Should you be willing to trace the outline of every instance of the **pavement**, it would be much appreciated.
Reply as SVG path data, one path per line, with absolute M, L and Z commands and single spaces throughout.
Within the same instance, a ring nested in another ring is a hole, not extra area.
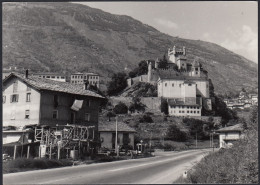
M 27 184 L 25 185 L 34 184 L 171 184 L 181 176 L 183 172 L 189 170 L 194 164 L 200 160 L 212 150 L 208 149 L 203 149 L 201 150 L 193 150 L 178 152 L 161 152 L 155 153 L 155 157 L 118 161 L 103 163 L 97 163 L 75 166 L 51 169 L 39 170 L 5 174 L 3 176 L 3 185 L 16 184 Z

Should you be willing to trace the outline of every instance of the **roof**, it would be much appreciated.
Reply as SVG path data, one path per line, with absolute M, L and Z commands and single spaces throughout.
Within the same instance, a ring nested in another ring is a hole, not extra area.
M 50 75 L 61 76 L 65 76 L 65 75 L 57 73 L 49 72 L 41 72 L 39 73 L 34 73 L 31 75 Z
M 237 124 L 232 126 L 222 128 L 217 130 L 216 132 L 224 132 L 237 131 L 241 131 L 239 132 L 243 131 L 242 125 L 241 124 Z
M 196 106 L 200 105 L 200 103 L 199 99 L 198 99 L 194 97 L 195 98 L 191 98 L 189 101 L 186 97 L 185 101 L 183 98 L 178 98 L 168 99 L 168 103 L 170 106 L 179 105 L 185 105 Z
M 115 121 L 112 121 L 108 122 L 99 122 L 98 129 L 99 132 L 115 132 L 116 130 L 116 123 Z M 136 130 L 128 126 L 126 123 L 122 122 L 118 122 L 117 125 L 117 130 L 120 132 L 136 132 Z
M 36 76 L 29 75 L 27 79 L 25 76 L 25 75 L 17 73 L 11 73 L 9 76 L 4 79 L 3 83 L 5 83 L 7 80 L 13 76 L 14 76 L 20 79 L 24 82 L 39 90 L 47 90 L 51 91 L 60 92 L 71 94 L 81 95 L 86 96 L 90 96 L 98 98 L 104 98 L 104 97 L 92 91 L 84 89 L 84 85 L 79 85 L 73 84 L 66 82 L 62 82 L 50 80 L 51 79 L 40 78 Z

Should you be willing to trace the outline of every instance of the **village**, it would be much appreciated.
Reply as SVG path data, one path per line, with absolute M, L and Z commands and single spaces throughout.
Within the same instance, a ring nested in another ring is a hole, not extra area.
M 124 122 L 123 117 L 128 117 L 123 114 L 138 115 L 148 112 L 159 116 L 168 115 L 168 120 L 175 119 L 192 118 L 200 120 L 207 120 L 212 119 L 215 130 L 209 130 L 212 137 L 208 147 L 224 147 L 232 145 L 232 141 L 239 139 L 241 135 L 242 128 L 238 125 L 221 128 L 221 117 L 217 116 L 209 116 L 203 115 L 203 110 L 211 111 L 215 98 L 210 96 L 209 83 L 207 73 L 198 61 L 188 61 L 185 55 L 185 47 L 177 50 L 175 45 L 173 48 L 168 50 L 168 62 L 165 68 L 160 68 L 160 63 L 158 58 L 154 63 L 147 61 L 147 74 L 127 79 L 128 85 L 127 89 L 137 83 L 145 83 L 157 86 L 158 91 L 157 97 L 141 97 L 140 103 L 147 109 L 140 112 L 137 108 L 131 111 L 129 102 L 133 99 L 128 97 L 113 97 L 109 98 L 112 105 L 111 111 L 119 104 L 128 105 L 126 112 L 119 112 L 119 115 L 113 115 L 110 111 L 111 117 L 117 116 L 110 121 L 109 113 L 105 114 L 100 111 L 100 105 L 108 101 L 108 98 L 98 92 L 100 75 L 92 73 L 75 73 L 71 74 L 69 82 L 66 82 L 66 77 L 55 73 L 44 73 L 30 74 L 30 70 L 25 70 L 25 74 L 14 72 L 3 72 L 3 159 L 14 159 L 18 157 L 60 159 L 65 158 L 70 158 L 74 160 L 88 156 L 103 155 L 128 155 L 132 157 L 135 155 L 142 155 L 149 150 L 150 153 L 156 149 L 155 143 L 163 143 L 168 128 L 164 128 L 163 138 L 152 142 L 151 137 L 145 142 L 136 138 L 137 130 Z M 238 100 L 251 105 L 257 103 L 257 95 L 251 95 L 249 101 L 242 92 Z M 164 100 L 167 102 L 166 113 L 161 109 Z M 228 108 L 235 108 L 229 106 L 230 101 L 224 100 Z M 213 137 L 214 132 L 215 135 L 215 145 Z

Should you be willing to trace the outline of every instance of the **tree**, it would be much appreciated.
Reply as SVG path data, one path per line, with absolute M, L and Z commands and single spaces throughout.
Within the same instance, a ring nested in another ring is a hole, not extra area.
M 146 114 L 144 114 L 139 120 L 140 123 L 153 123 L 153 121 L 152 117 Z
M 133 97 L 132 100 L 132 102 L 130 106 L 129 107 L 129 111 L 132 113 L 136 111 L 140 111 L 144 112 L 145 110 L 145 106 L 142 102 L 141 104 L 141 99 L 138 97 Z
M 116 115 L 116 114 L 110 111 L 105 115 L 107 116 L 109 120 L 107 121 L 112 121 L 110 119 L 111 117 L 115 117 Z
M 160 59 L 158 64 L 158 68 L 165 69 L 168 67 L 168 61 L 165 54 L 164 53 L 163 59 Z
M 187 140 L 188 138 L 188 137 L 187 133 L 186 133 L 182 131 L 175 125 L 170 125 L 167 131 L 166 138 L 170 140 L 183 142 Z
M 108 89 L 107 91 L 108 95 L 115 95 L 117 94 L 127 87 L 127 83 L 126 79 L 127 75 L 125 73 L 121 72 L 115 74 L 113 74 L 112 79 L 109 83 L 108 85 Z
M 169 114 L 168 109 L 168 103 L 166 99 L 162 99 L 161 102 L 161 112 L 162 112 L 166 115 L 168 115 Z
M 138 65 L 138 76 L 142 75 L 147 74 L 148 70 L 148 66 L 147 61 L 143 61 L 145 60 L 141 61 Z
M 124 103 L 120 102 L 114 107 L 113 111 L 117 114 L 126 114 L 128 112 L 128 108 Z

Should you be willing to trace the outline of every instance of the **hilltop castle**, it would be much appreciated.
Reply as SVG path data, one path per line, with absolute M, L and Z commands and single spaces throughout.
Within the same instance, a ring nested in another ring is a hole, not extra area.
M 166 67 L 162 68 L 159 67 L 159 62 L 158 58 L 155 62 L 147 61 L 148 67 L 148 71 L 147 75 L 142 75 L 134 78 L 128 79 L 128 85 L 130 86 L 134 83 L 139 81 L 144 82 L 150 83 L 156 85 L 158 90 L 158 97 L 166 99 L 168 103 L 169 109 L 169 115 L 182 116 L 201 116 L 201 112 L 203 105 L 205 109 L 211 110 L 211 99 L 209 93 L 209 83 L 207 71 L 205 71 L 199 61 L 195 59 L 192 61 L 187 60 L 186 53 L 186 48 L 177 49 L 175 45 L 172 49 L 168 49 L 168 59 Z

